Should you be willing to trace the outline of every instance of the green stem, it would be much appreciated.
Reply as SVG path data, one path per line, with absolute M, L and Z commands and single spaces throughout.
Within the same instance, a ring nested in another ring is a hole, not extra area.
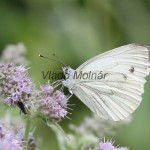
M 26 126 L 24 138 L 24 141 L 23 146 L 24 150 L 27 150 L 28 143 L 28 139 L 30 130 L 30 117 L 31 116 L 27 115 Z

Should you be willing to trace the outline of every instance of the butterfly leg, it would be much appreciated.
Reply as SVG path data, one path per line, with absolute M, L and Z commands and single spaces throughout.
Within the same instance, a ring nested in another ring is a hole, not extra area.
M 64 88 L 64 87 L 63 83 L 61 87 L 59 90 L 63 92 Z
M 51 85 L 55 88 L 54 89 L 61 85 L 62 84 L 61 80 L 58 80 L 56 81 Z
M 52 86 L 56 86 L 54 85 L 57 84 L 62 80 L 57 80 L 53 82 L 52 85 Z
M 68 93 L 67 100 L 71 98 L 73 94 L 74 93 L 70 93 L 69 95 Z

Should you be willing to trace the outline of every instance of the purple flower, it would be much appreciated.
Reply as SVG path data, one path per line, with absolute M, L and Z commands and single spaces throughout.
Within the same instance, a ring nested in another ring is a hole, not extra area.
M 103 119 L 102 119 L 98 116 L 96 115 L 94 115 L 90 117 L 85 117 L 85 118 L 82 123 L 78 126 L 76 126 L 72 124 L 70 126 L 71 130 L 73 130 L 75 132 L 79 133 L 83 135 L 93 135 L 97 137 L 102 138 L 107 135 L 111 136 L 115 134 L 117 130 L 121 125 L 130 123 L 131 121 L 131 117 L 129 117 L 123 120 L 124 121 L 116 122 L 107 120 Z
M 116 150 L 116 149 L 112 144 L 112 142 L 100 142 L 99 145 L 95 150 Z
M 22 146 L 21 145 L 22 141 L 20 141 L 20 139 L 17 134 L 19 133 L 16 133 L 16 135 L 13 131 L 9 131 L 1 125 L 0 128 L 0 150 L 22 150 Z
M 3 62 L 8 63 L 13 62 L 18 65 L 23 64 L 27 64 L 28 62 L 25 58 L 26 53 L 26 49 L 24 45 L 21 43 L 20 43 L 16 45 L 8 45 L 4 50 L 2 54 L 2 57 L 1 58 Z
M 24 137 L 24 132 L 25 134 L 24 127 L 24 122 L 21 117 L 14 117 L 8 113 L 6 113 L 2 118 L 0 121 L 0 150 L 23 150 Z M 37 146 L 32 132 L 29 133 L 28 141 L 28 145 L 27 150 L 37 150 Z
M 39 93 L 37 93 L 37 98 L 39 102 L 38 101 L 38 106 L 37 106 L 44 117 L 51 119 L 54 122 L 58 122 L 63 118 L 66 116 L 67 116 L 67 102 L 68 102 L 67 98 L 64 94 L 64 93 L 58 90 L 56 91 L 52 94 L 53 90 L 53 88 L 50 84 L 48 81 L 46 85 L 41 85 L 41 92 Z
M 99 147 L 97 147 L 93 150 L 129 150 L 129 149 L 125 147 L 121 147 L 119 148 L 118 146 L 118 148 L 114 146 L 113 147 L 113 142 L 111 141 L 105 141 L 107 142 L 103 141 L 105 142 L 101 141 L 98 146 Z
M 34 99 L 34 95 L 33 91 L 35 90 L 35 86 L 34 85 L 31 81 L 29 77 L 27 75 L 27 68 L 26 70 L 24 66 L 15 66 L 14 64 L 10 64 L 6 65 L 7 64 L 1 64 L 0 67 L 1 72 L 2 76 L 2 78 L 0 78 L 0 87 L 1 87 L 0 91 L 4 96 L 5 97 L 4 102 L 7 106 L 17 106 L 20 101 L 25 107 L 30 107 L 32 102 Z
M 53 91 L 53 87 L 51 86 L 49 82 L 45 85 L 42 85 L 40 86 L 41 90 L 45 95 L 46 96 L 50 96 L 51 92 Z

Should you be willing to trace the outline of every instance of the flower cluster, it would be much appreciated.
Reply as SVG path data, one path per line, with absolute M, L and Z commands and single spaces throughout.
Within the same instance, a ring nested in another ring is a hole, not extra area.
M 0 143 L 1 147 L 0 145 L 0 150 L 22 150 L 21 141 L 20 136 L 19 138 L 18 134 L 15 134 L 5 130 L 1 125 L 0 128 Z
M 114 135 L 116 133 L 116 129 L 123 124 L 127 124 L 130 122 L 131 118 L 129 118 L 119 123 L 111 121 L 104 120 L 97 116 L 92 116 L 94 117 L 88 117 L 84 119 L 82 123 L 78 126 L 72 125 L 71 123 L 70 128 L 70 132 L 66 134 L 66 136 L 58 129 L 60 128 L 51 128 L 57 133 L 57 137 L 59 144 L 60 142 L 60 150 L 61 148 L 61 147 L 65 147 L 65 149 L 70 149 L 75 150 L 79 149 L 83 150 L 87 150 L 91 147 L 95 147 L 99 141 L 99 138 L 103 138 L 109 135 L 110 136 Z M 104 141 L 105 142 L 100 142 L 99 146 L 94 149 L 95 150 L 129 150 L 126 148 L 116 148 L 113 146 L 111 141 L 106 142 Z
M 2 62 L 9 64 L 11 62 L 15 63 L 16 65 L 27 64 L 28 64 L 28 62 L 25 58 L 26 53 L 26 49 L 24 45 L 21 43 L 20 43 L 16 45 L 8 45 L 4 50 L 1 57 Z
M 38 102 L 38 106 L 37 106 L 43 115 L 47 117 L 47 118 L 52 120 L 54 122 L 58 122 L 67 115 L 67 102 L 68 102 L 67 98 L 64 94 L 64 93 L 58 90 L 54 91 L 53 87 L 51 86 L 49 82 L 48 81 L 46 85 L 41 85 L 41 93 L 40 91 L 37 95 Z
M 4 116 L 2 120 L 0 120 L 0 150 L 23 150 L 23 142 L 26 142 L 22 140 L 24 139 L 24 131 L 23 127 L 18 128 L 18 123 L 21 124 L 23 124 L 23 120 L 22 122 L 21 118 L 14 118 L 10 120 L 10 118 L 11 116 L 7 114 L 8 115 Z M 30 133 L 29 136 L 28 141 L 28 145 L 27 150 L 35 150 L 37 149 L 35 141 L 33 135 L 33 133 Z M 19 121 L 19 122 L 17 121 L 18 119 Z
M 91 116 L 93 117 L 86 117 L 82 123 L 78 126 L 72 125 L 71 123 L 70 127 L 73 131 L 78 133 L 81 134 L 85 135 L 89 135 L 94 133 L 94 135 L 100 138 L 101 138 L 107 135 L 111 135 L 111 136 L 115 134 L 116 133 L 116 129 L 121 125 L 123 124 L 127 124 L 130 123 L 131 119 L 130 117 L 129 117 L 122 121 L 118 122 L 111 121 L 103 119 L 102 119 L 98 116 L 96 115 Z
M 117 147 L 113 146 L 113 142 L 111 141 L 105 141 L 107 142 L 103 141 L 105 142 L 101 141 L 98 146 L 99 147 L 97 147 L 94 149 L 92 150 L 130 150 L 128 148 L 124 147 Z
M 0 83 L 0 94 L 4 96 L 4 103 L 8 106 L 17 106 L 15 105 L 21 106 L 18 104 L 22 104 L 22 112 L 25 106 L 26 109 L 27 108 L 30 106 L 34 98 L 33 93 L 32 91 L 36 88 L 35 87 L 33 83 L 32 83 L 30 79 L 27 75 L 27 68 L 26 70 L 24 66 L 16 66 L 13 64 L 1 64 L 0 67 L 1 72 Z

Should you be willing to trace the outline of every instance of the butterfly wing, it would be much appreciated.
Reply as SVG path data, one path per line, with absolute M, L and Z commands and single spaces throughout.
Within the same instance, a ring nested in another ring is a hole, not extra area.
M 149 47 L 136 44 L 130 44 L 112 50 L 97 56 L 91 59 L 84 63 L 76 69 L 76 72 L 97 72 L 102 71 L 107 74 L 105 78 L 92 80 L 92 79 L 85 80 L 81 79 L 76 79 L 76 82 L 72 92 L 95 113 L 103 118 L 116 121 L 121 120 L 125 118 L 135 110 L 139 105 L 142 99 L 142 94 L 144 91 L 144 83 L 146 82 L 145 77 L 149 74 L 150 70 L 150 51 Z

